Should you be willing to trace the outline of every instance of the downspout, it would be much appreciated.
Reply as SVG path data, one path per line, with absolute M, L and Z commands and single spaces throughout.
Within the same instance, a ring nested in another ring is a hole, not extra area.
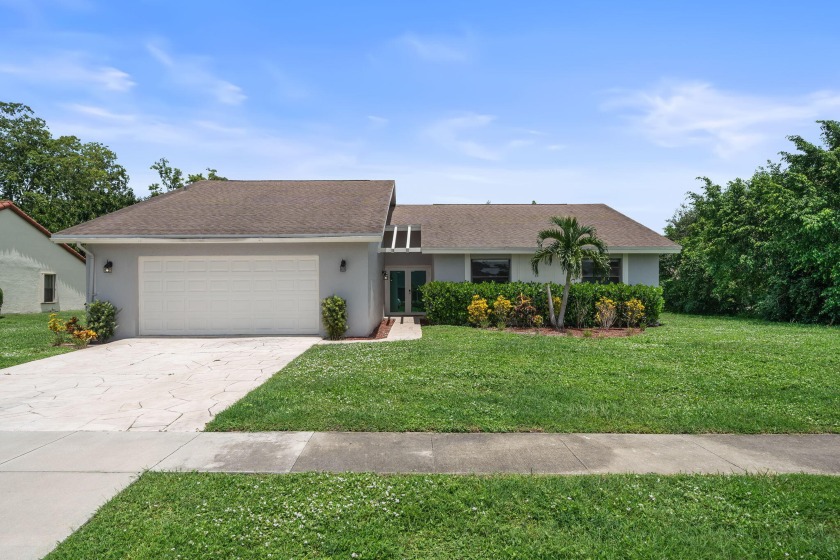
M 87 275 L 90 276 L 90 282 L 87 282 L 86 291 L 86 302 L 88 303 L 92 302 L 96 292 L 95 287 L 96 270 L 95 267 L 95 255 L 93 251 L 89 249 L 89 246 L 82 244 L 79 245 L 84 248 L 85 254 L 90 256 L 90 273 Z

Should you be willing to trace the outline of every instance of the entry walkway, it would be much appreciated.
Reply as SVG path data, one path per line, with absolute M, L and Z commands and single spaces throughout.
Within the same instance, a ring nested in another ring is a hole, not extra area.
M 40 558 L 87 520 L 101 506 L 144 471 L 176 471 L 285 473 L 311 471 L 401 473 L 508 473 L 573 475 L 595 473 L 806 473 L 840 475 L 840 435 L 650 435 L 628 434 L 529 434 L 349 433 L 315 432 L 225 433 L 146 432 L 16 432 L 0 432 L 0 558 Z

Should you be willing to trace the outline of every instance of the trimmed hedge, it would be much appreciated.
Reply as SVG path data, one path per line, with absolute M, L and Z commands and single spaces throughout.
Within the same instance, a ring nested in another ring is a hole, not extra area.
M 469 325 L 467 309 L 476 294 L 491 302 L 501 295 L 513 301 L 521 293 L 531 299 L 539 314 L 548 317 L 548 306 L 545 284 L 532 282 L 491 283 L 449 282 L 433 281 L 421 287 L 429 323 L 434 324 L 464 326 Z M 575 283 L 571 285 L 566 320 L 567 325 L 577 327 L 595 327 L 595 304 L 602 296 L 617 301 L 619 324 L 624 324 L 624 303 L 633 298 L 639 299 L 645 307 L 645 322 L 649 325 L 657 325 L 664 303 L 661 288 L 642 285 Z M 552 296 L 562 297 L 562 285 L 551 283 Z

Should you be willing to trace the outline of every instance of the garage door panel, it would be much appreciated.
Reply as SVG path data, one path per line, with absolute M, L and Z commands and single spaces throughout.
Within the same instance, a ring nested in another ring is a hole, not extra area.
M 140 335 L 155 335 L 316 334 L 320 327 L 318 285 L 318 257 L 276 256 L 222 256 L 216 257 L 140 257 Z

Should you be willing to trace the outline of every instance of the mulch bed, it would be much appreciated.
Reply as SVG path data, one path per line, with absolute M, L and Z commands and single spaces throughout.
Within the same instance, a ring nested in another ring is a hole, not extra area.
M 639 328 L 630 329 L 624 328 L 592 329 L 569 328 L 559 331 L 550 327 L 543 327 L 539 329 L 529 328 L 509 327 L 504 330 L 507 332 L 513 332 L 521 334 L 536 334 L 552 336 L 569 336 L 581 338 L 585 337 L 584 331 L 589 331 L 591 334 L 590 338 L 617 338 L 633 336 L 642 332 Z
M 387 338 L 395 319 L 391 318 L 392 319 L 383 319 L 374 331 L 367 337 L 349 337 L 342 339 L 345 340 L 352 341 L 375 340 Z

